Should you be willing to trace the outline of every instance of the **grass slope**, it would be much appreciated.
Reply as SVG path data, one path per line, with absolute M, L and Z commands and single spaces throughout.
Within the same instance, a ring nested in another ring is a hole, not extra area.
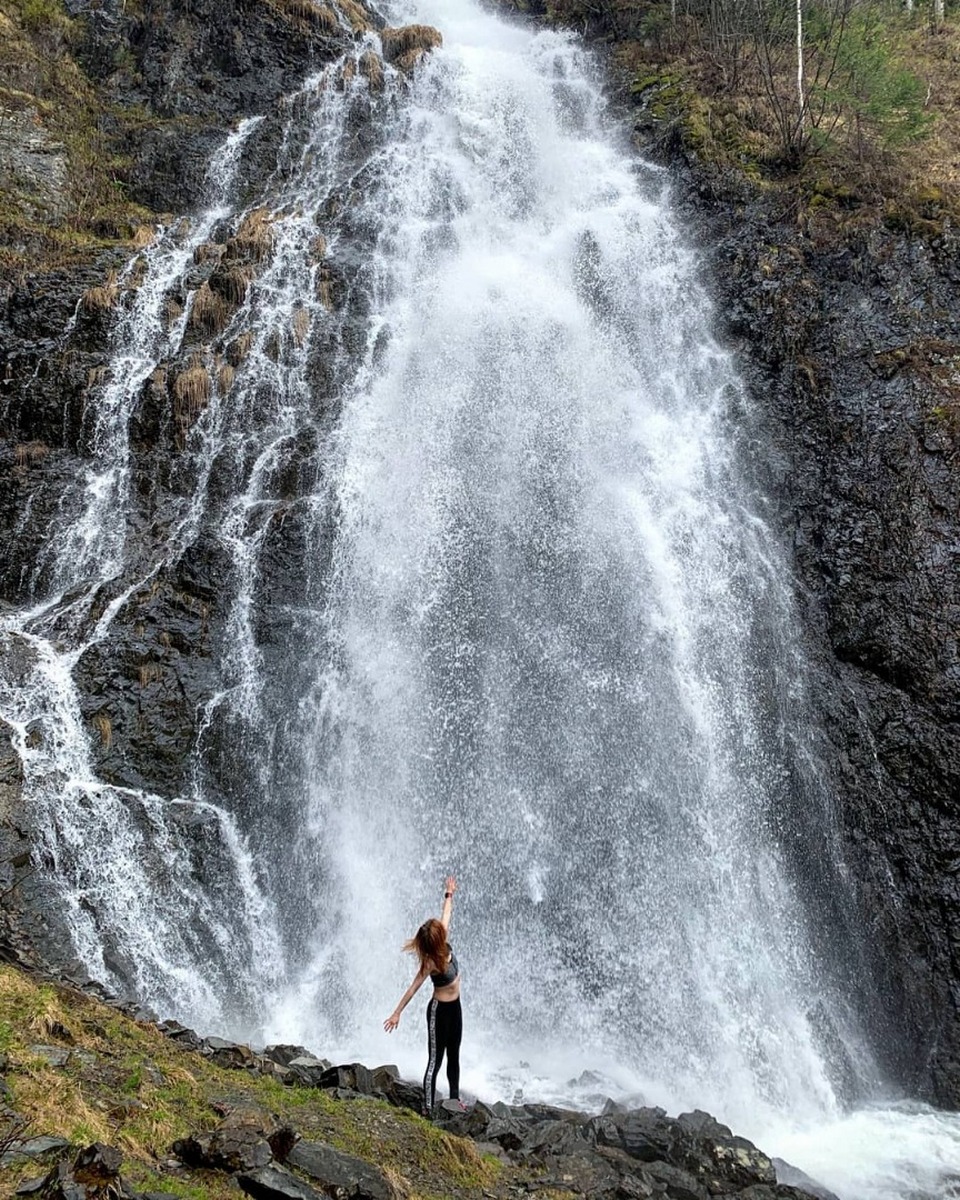
M 34 978 L 10 966 L 0 965 L 0 1047 L 12 1109 L 30 1121 L 26 1136 L 53 1135 L 65 1137 L 78 1149 L 97 1139 L 117 1147 L 124 1154 L 123 1174 L 137 1190 L 159 1190 L 195 1200 L 236 1200 L 239 1190 L 231 1177 L 221 1173 L 179 1169 L 169 1158 L 174 1139 L 217 1126 L 225 1106 L 259 1109 L 292 1126 L 306 1139 L 323 1141 L 365 1159 L 386 1172 L 402 1196 L 427 1200 L 476 1200 L 513 1194 L 532 1174 L 480 1153 L 472 1142 L 449 1135 L 412 1113 L 371 1099 L 341 1101 L 315 1089 L 285 1087 L 277 1081 L 219 1067 L 161 1035 L 153 1026 L 139 1023 L 76 990 Z M 0 1195 L 11 1195 L 21 1181 L 41 1174 L 47 1167 L 32 1162 L 0 1167 Z M 36 1046 L 57 1046 L 70 1053 L 64 1067 L 52 1067 Z M 545 1191 L 538 1194 L 559 1200 L 560 1193 Z

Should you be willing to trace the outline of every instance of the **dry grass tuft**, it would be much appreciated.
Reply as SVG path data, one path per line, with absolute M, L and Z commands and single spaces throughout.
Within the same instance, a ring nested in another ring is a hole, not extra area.
M 317 3 L 313 0 L 283 0 L 283 10 L 297 20 L 316 27 L 328 33 L 334 32 L 338 27 L 338 22 L 335 13 L 325 4 Z
M 227 348 L 226 355 L 228 362 L 235 368 L 239 366 L 246 360 L 253 343 L 253 333 L 248 330 L 241 334 L 232 341 Z
M 235 379 L 235 368 L 228 362 L 220 362 L 217 368 L 217 378 L 218 390 L 221 395 L 225 395 L 229 391 L 233 384 Z
M 22 470 L 43 461 L 49 453 L 50 448 L 47 444 L 40 441 L 35 440 L 16 445 L 14 452 L 15 467 Z
M 176 403 L 194 417 L 199 414 L 208 403 L 210 395 L 210 379 L 206 368 L 199 360 L 194 359 L 190 366 L 176 377 L 174 384 L 174 395 Z
M 302 347 L 307 340 L 311 325 L 311 320 L 309 312 L 303 308 L 298 308 L 293 317 L 292 324 L 293 340 L 298 347 Z
M 98 713 L 93 717 L 92 724 L 100 737 L 101 745 L 104 750 L 109 750 L 112 744 L 112 737 L 113 733 L 111 720 L 105 713 Z
M 321 265 L 316 272 L 315 293 L 317 300 L 329 311 L 334 311 L 338 306 L 337 281 L 335 276 L 329 267 Z
M 393 65 L 400 71 L 406 74 L 410 74 L 415 68 L 424 56 L 426 52 L 422 47 L 414 47 L 398 56 Z
M 144 249 L 152 245 L 156 237 L 156 232 L 155 228 L 148 225 L 140 225 L 136 230 L 132 239 L 133 246 L 137 249 Z
M 337 82 L 338 90 L 343 90 L 353 81 L 356 76 L 357 68 L 356 60 L 352 58 L 347 58 L 343 62 Z
M 219 260 L 223 256 L 226 249 L 225 245 L 214 242 L 204 242 L 196 247 L 193 254 L 193 260 L 195 264 L 201 265 L 212 260 Z
M 163 672 L 161 664 L 153 661 L 145 661 L 138 666 L 138 674 L 139 686 L 144 689 L 153 683 L 159 681 L 162 677 Z
M 401 27 L 385 27 L 380 33 L 384 59 L 392 64 L 413 50 L 425 51 L 442 45 L 442 35 L 436 28 L 428 25 L 415 24 Z
M 117 281 L 117 272 L 112 269 L 103 285 L 91 288 L 84 292 L 81 298 L 81 305 L 85 312 L 94 313 L 109 311 L 116 305 L 120 291 Z
M 359 68 L 361 73 L 368 81 L 371 91 L 377 92 L 382 91 L 384 84 L 383 61 L 375 52 L 368 50 L 361 55 L 359 61 Z
M 354 32 L 367 32 L 371 28 L 367 12 L 356 0 L 336 0 L 337 6 L 341 14 L 350 25 Z
M 228 323 L 231 313 L 230 307 L 222 297 L 212 290 L 208 282 L 205 282 L 195 291 L 188 324 L 192 328 L 213 336 L 220 333 Z
M 225 257 L 229 260 L 241 259 L 248 262 L 260 263 L 268 258 L 273 248 L 274 234 L 271 227 L 275 218 L 268 208 L 263 207 L 251 211 L 244 217 L 234 237 L 227 241 Z
M 210 287 L 228 303 L 234 309 L 238 308 L 244 301 L 255 271 L 248 265 L 232 264 L 218 269 L 212 274 L 209 280 Z

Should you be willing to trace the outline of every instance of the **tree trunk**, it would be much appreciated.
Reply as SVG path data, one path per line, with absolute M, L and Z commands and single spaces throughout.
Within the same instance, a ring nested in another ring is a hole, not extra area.
M 802 10 L 802 0 L 797 0 L 796 7 L 797 80 L 798 98 L 798 128 L 799 140 L 802 141 L 802 136 L 805 124 L 805 103 L 803 73 L 803 33 Z M 934 0 L 942 5 L 943 0 Z

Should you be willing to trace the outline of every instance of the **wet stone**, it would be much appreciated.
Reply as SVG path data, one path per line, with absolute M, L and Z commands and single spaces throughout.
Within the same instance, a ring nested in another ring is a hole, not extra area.
M 338 1150 L 324 1143 L 299 1142 L 287 1156 L 287 1162 L 320 1184 L 326 1194 L 344 1194 L 351 1197 L 364 1197 L 370 1200 L 393 1200 L 395 1192 L 382 1173 L 365 1161 Z
M 13 1145 L 0 1159 L 2 1163 L 10 1163 L 20 1159 L 38 1159 L 50 1154 L 61 1151 L 69 1146 L 69 1142 L 66 1138 L 51 1136 L 38 1136 Z
M 290 1172 L 281 1167 L 270 1165 L 253 1172 L 236 1175 L 236 1181 L 242 1191 L 258 1200 L 326 1200 L 325 1194 L 298 1179 Z M 360 1194 L 351 1194 L 352 1200 L 360 1200 Z
M 30 1054 L 45 1061 L 50 1067 L 61 1068 L 66 1066 L 70 1057 L 70 1051 L 62 1047 L 39 1044 L 34 1044 L 27 1047 Z

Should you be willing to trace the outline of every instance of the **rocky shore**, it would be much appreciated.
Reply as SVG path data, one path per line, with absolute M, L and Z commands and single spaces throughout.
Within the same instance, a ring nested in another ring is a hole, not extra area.
M 196 1033 L 172 1021 L 154 1022 L 148 1013 L 89 984 L 85 988 L 44 981 L 4 965 L 0 970 L 0 991 L 9 1017 L 0 1064 L 0 1183 L 16 1195 L 51 1200 L 170 1200 L 189 1183 L 213 1199 L 231 1187 L 262 1200 L 314 1200 L 331 1196 L 361 1200 L 396 1200 L 413 1195 L 508 1197 L 534 1194 L 553 1200 L 583 1196 L 598 1200 L 712 1200 L 829 1200 L 829 1193 L 785 1163 L 775 1161 L 702 1111 L 670 1117 L 660 1108 L 626 1109 L 610 1100 L 596 1115 L 540 1104 L 510 1105 L 479 1100 L 460 1114 L 438 1107 L 433 1124 L 420 1118 L 421 1089 L 389 1065 L 333 1064 L 298 1046 L 270 1046 L 263 1050 Z M 440 1143 L 455 1162 L 471 1164 L 478 1177 L 471 1185 L 419 1167 L 421 1178 L 406 1178 L 392 1146 L 402 1130 L 410 1156 Z M 81 1147 L 69 1123 L 80 1109 L 104 1116 L 114 1136 Z M 40 1076 L 70 1099 L 43 1108 L 30 1081 Z M 372 1119 L 376 1127 L 361 1154 L 344 1148 L 357 1140 L 352 1122 Z M 145 1146 L 137 1122 L 150 1123 L 152 1105 L 158 1134 Z M 321 1104 L 330 1138 L 319 1139 L 313 1103 Z M 169 1084 L 178 1081 L 171 1120 Z M 185 1130 L 164 1144 L 162 1130 Z

